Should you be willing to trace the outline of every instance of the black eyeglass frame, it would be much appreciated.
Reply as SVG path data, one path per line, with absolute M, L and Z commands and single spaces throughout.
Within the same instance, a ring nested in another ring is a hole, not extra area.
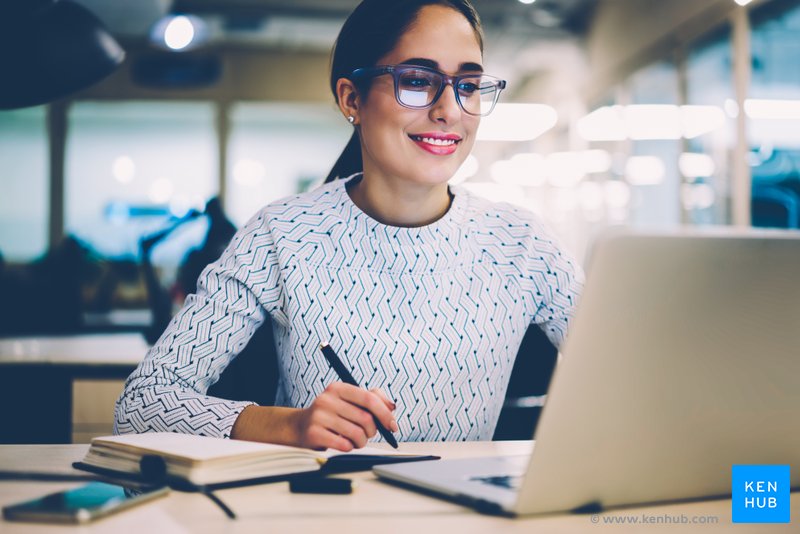
M 356 68 L 351 74 L 352 81 L 380 76 L 386 74 L 391 74 L 393 78 L 395 97 L 399 105 L 411 109 L 427 109 L 434 106 L 444 92 L 444 88 L 448 85 L 452 87 L 457 102 L 461 110 L 469 115 L 485 117 L 493 111 L 499 99 L 500 94 L 507 86 L 507 81 L 481 73 L 473 73 L 451 76 L 436 69 L 424 66 L 399 64 L 401 65 L 378 65 L 374 67 Z M 443 80 L 430 103 L 420 106 L 409 105 L 401 101 L 400 94 L 400 76 L 410 70 L 419 70 L 439 75 Z M 462 102 L 457 87 L 461 80 L 478 77 L 488 79 L 495 89 L 493 101 L 490 108 L 485 113 L 473 113 L 467 110 Z

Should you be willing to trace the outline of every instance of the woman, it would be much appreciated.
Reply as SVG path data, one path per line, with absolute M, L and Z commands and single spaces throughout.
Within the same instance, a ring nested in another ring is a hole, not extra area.
M 338 37 L 332 61 L 331 84 L 338 107 L 356 131 L 324 186 L 280 201 L 265 207 L 239 231 L 221 257 L 201 274 L 197 289 L 127 383 L 116 409 L 117 432 L 174 431 L 348 451 L 376 435 L 372 414 L 401 440 L 491 440 L 515 357 L 528 325 L 536 322 L 557 345 L 562 341 L 581 286 L 580 268 L 562 252 L 534 215 L 506 204 L 493 204 L 447 183 L 472 149 L 481 114 L 489 113 L 506 82 L 483 75 L 480 21 L 468 0 L 364 0 L 350 16 Z M 278 394 L 274 408 L 217 399 L 203 395 L 269 314 L 273 320 L 279 360 Z M 328 340 L 365 390 L 339 382 L 317 347 Z

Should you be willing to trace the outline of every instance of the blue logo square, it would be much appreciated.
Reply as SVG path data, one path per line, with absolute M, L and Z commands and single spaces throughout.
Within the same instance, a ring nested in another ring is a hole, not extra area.
M 732 465 L 732 523 L 790 523 L 790 465 Z

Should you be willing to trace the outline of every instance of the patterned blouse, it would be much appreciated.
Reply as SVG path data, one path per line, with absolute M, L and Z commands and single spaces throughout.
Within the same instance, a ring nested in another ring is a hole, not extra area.
M 529 324 L 536 323 L 558 347 L 564 338 L 584 280 L 578 263 L 567 256 L 536 215 L 507 203 L 493 203 L 452 185 L 453 200 L 447 214 L 430 225 L 414 228 L 389 227 L 369 217 L 352 202 L 345 187 L 360 175 L 272 203 L 261 210 L 238 232 L 218 261 L 208 266 L 199 278 L 197 294 L 191 296 L 128 380 L 115 408 L 115 432 L 173 431 L 229 438 L 235 420 L 248 403 L 209 397 L 206 392 L 269 314 L 273 321 L 279 372 L 276 405 L 307 408 L 328 384 L 338 379 L 317 347 L 328 341 L 364 388 L 381 388 L 397 403 L 398 440 L 490 440 L 494 432 L 517 352 Z

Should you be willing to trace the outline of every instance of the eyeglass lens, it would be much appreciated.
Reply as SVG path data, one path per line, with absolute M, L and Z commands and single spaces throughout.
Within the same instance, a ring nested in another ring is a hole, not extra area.
M 397 79 L 398 86 L 397 91 L 398 98 L 403 105 L 416 108 L 422 108 L 432 104 L 444 81 L 441 75 L 432 71 L 411 69 L 400 73 Z M 494 105 L 497 95 L 497 85 L 493 79 L 480 75 L 459 78 L 456 89 L 459 101 L 465 112 L 474 115 L 481 115 L 489 112 Z

